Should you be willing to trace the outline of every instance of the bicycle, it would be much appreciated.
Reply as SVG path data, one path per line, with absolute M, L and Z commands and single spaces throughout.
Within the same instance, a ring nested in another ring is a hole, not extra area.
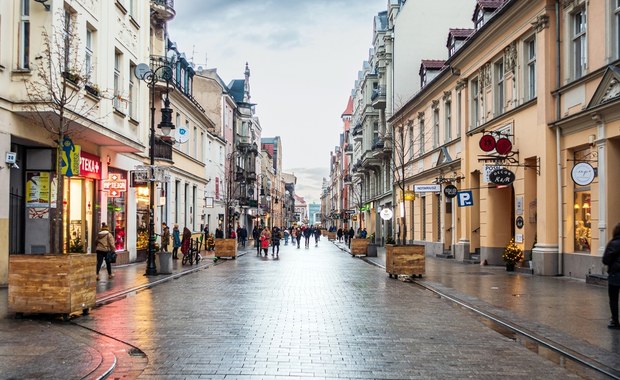
M 201 243 L 198 238 L 194 240 L 190 240 L 190 244 L 189 251 L 183 254 L 182 265 L 189 263 L 189 265 L 194 265 L 194 261 L 197 265 L 202 258 L 200 254 Z

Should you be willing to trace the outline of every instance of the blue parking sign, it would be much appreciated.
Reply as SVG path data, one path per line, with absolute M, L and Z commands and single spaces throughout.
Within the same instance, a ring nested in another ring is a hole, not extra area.
M 473 195 L 472 191 L 458 191 L 457 194 L 458 206 L 461 207 L 473 206 Z

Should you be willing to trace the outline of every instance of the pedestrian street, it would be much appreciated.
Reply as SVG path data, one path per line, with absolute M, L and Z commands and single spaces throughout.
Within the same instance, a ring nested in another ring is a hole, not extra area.
M 137 293 L 93 310 L 89 316 L 76 319 L 76 323 L 134 346 L 145 352 L 148 362 L 138 378 L 203 379 L 319 378 L 372 379 L 535 378 L 577 378 L 570 373 L 487 327 L 467 313 L 414 284 L 390 279 L 382 269 L 350 256 L 323 237 L 318 247 L 302 248 L 282 244 L 278 258 L 259 256 L 250 249 L 242 256 Z M 111 377 L 120 377 L 123 373 L 113 372 Z

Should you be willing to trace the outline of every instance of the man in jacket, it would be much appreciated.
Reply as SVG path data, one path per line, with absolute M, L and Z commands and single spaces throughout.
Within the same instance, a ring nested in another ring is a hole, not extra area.
M 608 266 L 608 284 L 609 304 L 612 315 L 611 320 L 608 326 L 611 329 L 620 329 L 619 312 L 619 304 L 618 306 L 620 289 L 620 222 L 613 228 L 613 236 L 607 245 L 602 260 L 604 264 Z

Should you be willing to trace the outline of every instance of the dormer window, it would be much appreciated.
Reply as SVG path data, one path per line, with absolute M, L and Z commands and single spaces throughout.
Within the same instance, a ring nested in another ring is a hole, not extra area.
M 449 57 L 453 56 L 456 52 L 465 42 L 469 36 L 473 33 L 474 29 L 450 29 L 448 36 L 446 47 L 448 48 L 449 52 Z
M 425 86 L 433 80 L 441 71 L 444 66 L 445 61 L 441 60 L 423 60 L 421 64 L 419 72 L 420 78 L 421 87 Z

